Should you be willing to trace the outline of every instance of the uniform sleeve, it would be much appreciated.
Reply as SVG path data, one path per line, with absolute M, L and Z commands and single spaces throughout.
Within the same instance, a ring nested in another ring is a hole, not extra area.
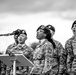
M 14 43 L 10 45 L 9 45 L 6 50 L 6 54 L 10 54 L 13 49 L 14 49 L 15 45 Z
M 58 46 L 58 57 L 59 69 L 59 74 L 63 74 L 64 70 L 65 72 L 66 65 L 65 67 L 66 63 L 66 52 L 61 43 L 59 43 Z
M 12 45 L 8 46 L 6 50 L 6 54 L 10 54 L 11 46 Z
M 44 65 L 43 71 L 46 72 L 50 70 L 52 66 L 51 61 L 54 60 L 50 58 L 52 58 L 53 51 L 53 47 L 52 44 L 47 42 L 44 46 L 43 49 L 44 47 L 45 54 L 45 58 L 44 62 L 45 60 Z
M 29 49 L 29 60 L 33 61 L 33 50 L 30 46 Z
M 70 72 L 71 68 L 71 64 L 73 60 L 73 53 L 71 45 L 71 41 L 69 40 L 68 40 L 65 45 L 65 49 L 67 53 L 67 59 L 66 63 L 67 67 L 67 72 Z
M 30 47 L 28 45 L 26 49 L 25 47 L 25 51 L 23 53 L 26 57 L 32 61 L 33 55 L 33 49 Z

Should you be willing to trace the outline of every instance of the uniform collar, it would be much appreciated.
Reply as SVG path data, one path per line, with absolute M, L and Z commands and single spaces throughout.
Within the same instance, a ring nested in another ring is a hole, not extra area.
M 43 39 L 38 42 L 41 44 L 45 43 L 43 42 L 47 40 L 45 39 Z
M 48 39 L 46 39 L 39 40 L 39 43 L 37 47 L 39 47 L 43 45 L 47 40 Z
M 14 43 L 14 45 L 18 46 L 19 45 L 23 46 L 21 47 L 26 46 L 25 42 L 24 44 L 20 44 Z

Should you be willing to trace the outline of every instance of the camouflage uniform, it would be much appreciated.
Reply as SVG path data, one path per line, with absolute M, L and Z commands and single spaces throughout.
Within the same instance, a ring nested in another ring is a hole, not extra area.
M 6 65 L 2 63 L 4 62 L 0 61 L 0 75 L 6 75 Z
M 33 67 L 32 70 L 32 74 L 41 74 L 39 75 L 44 74 L 48 75 L 46 74 L 49 73 L 50 70 L 51 72 L 53 67 L 58 65 L 57 61 L 54 57 L 53 59 L 54 53 L 54 52 L 52 44 L 46 40 L 45 40 L 37 46 L 33 54 L 33 62 L 35 65 L 34 69 Z M 50 73 L 50 75 L 51 75 L 51 74 Z
M 55 43 L 56 47 L 54 50 L 54 56 L 57 61 L 58 65 L 57 64 L 58 69 L 58 73 L 57 71 L 58 75 L 63 75 L 64 71 L 65 73 L 66 65 L 66 52 L 63 47 L 61 43 L 60 42 L 53 39 L 54 43 Z M 55 70 L 54 69 L 54 71 L 55 71 Z
M 66 52 L 63 47 L 61 43 L 60 42 L 55 40 L 52 38 L 55 33 L 55 27 L 49 24 L 50 25 L 45 26 L 50 30 L 51 36 L 50 40 L 51 38 L 55 44 L 54 52 L 54 56 L 57 61 L 57 63 L 59 64 L 51 70 L 55 71 L 55 69 L 56 68 L 56 70 L 58 70 L 57 74 L 59 75 L 63 75 L 64 71 L 65 73 L 66 66 L 65 68 L 66 63 L 65 65 L 66 61 Z M 58 67 L 57 69 L 56 67 Z
M 14 43 L 8 47 L 6 51 L 6 54 L 12 54 L 10 53 L 17 54 L 24 54 L 27 58 L 31 60 L 32 54 L 31 56 L 32 50 L 32 49 L 25 44 L 21 44 L 23 45 Z M 26 72 L 27 68 L 28 67 L 17 67 L 18 70 L 21 74 L 22 71 L 28 73 Z
M 75 73 L 76 75 L 76 37 L 74 36 L 68 40 L 67 41 L 65 45 L 65 48 L 67 52 L 67 71 L 70 75 L 70 73 Z

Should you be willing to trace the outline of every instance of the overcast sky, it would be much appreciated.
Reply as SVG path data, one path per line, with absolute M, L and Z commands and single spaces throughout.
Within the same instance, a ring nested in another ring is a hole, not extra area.
M 13 31 L 19 28 L 21 29 L 25 29 L 27 33 L 28 39 L 26 42 L 29 46 L 29 44 L 35 41 L 37 41 L 36 38 L 36 30 L 41 24 L 48 25 L 46 24 L 51 24 L 55 27 L 56 31 L 55 35 L 54 36 L 55 39 L 61 42 L 64 47 L 66 40 L 70 38 L 72 35 L 71 27 L 73 22 L 76 18 L 76 0 L 0 0 L 0 34 L 3 33 L 8 33 Z M 14 42 L 13 36 L 8 36 L 10 37 L 0 37 L 0 49 L 1 49 L 0 51 L 6 51 L 7 46 L 12 43 Z

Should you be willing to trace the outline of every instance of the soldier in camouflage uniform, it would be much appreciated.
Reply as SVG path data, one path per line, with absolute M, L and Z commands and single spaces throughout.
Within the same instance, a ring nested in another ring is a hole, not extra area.
M 70 75 L 76 75 L 76 19 L 73 23 L 71 28 L 73 32 L 73 36 L 68 40 L 67 40 L 65 45 L 65 49 L 67 52 L 67 73 Z
M 27 35 L 25 30 L 18 30 L 20 29 L 17 30 L 13 32 L 14 34 L 15 43 L 12 44 L 8 46 L 7 51 L 6 49 L 6 54 L 9 54 L 11 56 L 15 54 L 24 54 L 27 58 L 31 60 L 30 56 L 31 58 L 31 54 L 33 51 L 30 47 L 25 44 L 25 42 L 27 39 Z M 22 74 L 27 75 L 24 73 L 27 73 L 28 69 L 28 67 L 17 67 L 17 73 L 18 71 L 17 75 L 24 75 Z
M 32 68 L 31 73 L 37 75 L 53 75 L 48 72 L 52 70 L 52 66 L 57 65 L 58 65 L 57 61 L 56 61 L 54 57 L 53 59 L 54 54 L 53 56 L 54 52 L 54 46 L 55 44 L 51 42 L 50 37 L 51 39 L 51 34 L 49 29 L 43 25 L 41 25 L 37 30 L 37 36 L 36 36 L 39 41 L 39 43 L 36 48 L 34 52 L 33 53 L 33 62 L 35 65 L 36 66 Z
M 52 39 L 56 46 L 55 48 L 54 46 L 54 56 L 53 56 L 57 61 L 58 65 L 57 66 L 53 66 L 52 69 L 53 72 L 51 73 L 55 72 L 55 74 L 59 75 L 63 75 L 64 71 L 65 73 L 66 66 L 65 68 L 66 64 L 65 66 L 66 58 L 66 53 L 62 45 L 59 41 L 53 39 L 53 35 L 55 34 L 55 28 L 51 25 L 47 25 L 46 28 L 47 26 L 50 30 L 50 32 L 52 35 L 51 39 Z

